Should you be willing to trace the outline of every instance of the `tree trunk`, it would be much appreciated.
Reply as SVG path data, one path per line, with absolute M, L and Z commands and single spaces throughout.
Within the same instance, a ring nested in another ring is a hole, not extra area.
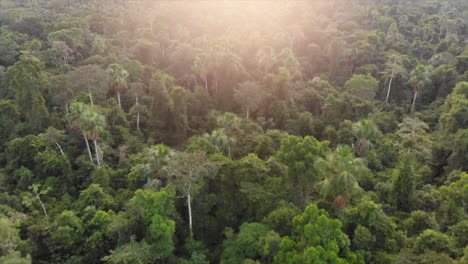
M 101 165 L 99 154 L 98 149 L 97 140 L 93 140 L 94 145 L 95 149 L 95 154 L 98 167 L 99 166 Z
M 89 97 L 90 99 L 91 107 L 95 107 L 94 106 L 92 95 L 90 89 L 88 88 Z
M 62 148 L 58 142 L 55 142 L 55 143 L 58 147 L 62 155 L 62 156 L 66 156 L 65 155 Z
M 36 194 L 36 196 L 38 200 L 41 205 L 43 211 L 45 215 L 47 221 L 48 223 L 48 216 L 47 211 L 44 204 L 43 203 L 40 198 L 39 194 Z
M 249 108 L 247 108 L 246 115 L 246 119 L 249 119 Z
M 88 152 L 89 156 L 91 162 L 93 162 L 92 154 L 90 148 L 89 144 L 85 131 L 82 131 L 83 137 L 84 137 Z
M 389 83 L 386 99 L 385 103 L 388 104 L 389 94 L 390 94 L 391 86 L 394 74 L 394 70 L 396 62 L 396 58 L 395 56 L 393 65 L 392 70 L 391 77 L 389 81 Z
M 207 78 L 202 79 L 204 80 L 205 84 L 205 90 L 208 96 L 209 93 L 208 90 L 208 85 Z
M 140 120 L 140 113 L 138 110 L 137 114 L 137 118 L 136 122 L 137 130 L 138 131 L 140 130 L 139 126 Z M 136 98 L 136 104 L 138 107 L 139 102 L 138 101 L 138 95 Z
M 137 115 L 137 131 L 141 130 L 140 129 L 139 125 L 140 121 L 140 112 L 138 112 Z
M 229 144 L 228 147 L 228 157 L 231 158 L 231 149 Z
M 191 198 L 190 194 L 191 188 L 191 184 L 190 182 L 187 197 L 188 208 L 189 216 L 189 226 L 190 234 L 190 238 L 193 239 L 192 221 L 192 217 L 191 204 Z
M 65 107 L 67 116 L 69 115 L 69 111 L 68 104 L 65 104 Z M 71 127 L 71 123 L 69 119 L 67 117 L 67 120 L 69 127 Z
M 117 96 L 119 108 L 121 108 L 121 101 L 120 96 L 120 92 L 117 92 Z
M 413 114 L 415 105 L 416 97 L 417 99 L 418 92 L 415 91 L 412 105 L 411 110 L 411 114 Z

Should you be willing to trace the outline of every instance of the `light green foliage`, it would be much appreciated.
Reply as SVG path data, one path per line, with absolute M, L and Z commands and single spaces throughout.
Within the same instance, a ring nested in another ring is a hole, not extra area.
M 456 224 L 458 222 L 466 218 L 468 214 L 468 209 L 466 205 L 468 202 L 468 173 L 460 173 L 458 180 L 449 184 L 445 186 L 441 186 L 439 190 L 443 199 L 443 203 L 438 209 L 437 217 L 441 227 L 445 227 Z
M 65 260 L 79 252 L 81 244 L 84 240 L 83 233 L 84 235 L 84 228 L 82 220 L 72 211 L 66 210 L 56 217 L 50 229 L 50 236 L 46 241 L 52 252 L 55 261 L 61 261 Z
M 375 246 L 376 239 L 375 235 L 370 232 L 368 228 L 364 227 L 365 226 L 358 225 L 356 229 L 354 231 L 352 242 L 352 247 L 357 250 L 365 250 L 370 251 L 368 250 L 373 250 Z
M 310 205 L 305 210 L 303 214 L 293 218 L 293 232 L 291 236 L 283 237 L 280 246 L 280 250 L 274 259 L 274 263 L 360 263 L 364 263 L 363 259 L 358 255 L 349 250 L 350 242 L 349 238 L 341 230 L 341 222 L 336 219 L 330 219 L 324 210 L 318 209 L 316 205 Z
M 376 93 L 379 83 L 379 81 L 368 74 L 369 75 L 354 74 L 352 78 L 347 81 L 345 85 L 346 90 L 352 95 L 366 99 L 372 99 L 375 97 Z
M 20 251 L 17 251 L 17 248 L 25 241 L 22 241 L 19 235 L 18 223 L 15 223 L 15 221 L 1 214 L 0 215 L 0 263 L 11 264 L 31 264 L 31 259 L 29 255 L 24 256 Z
M 77 202 L 78 207 L 82 210 L 88 206 L 93 206 L 99 210 L 104 210 L 109 209 L 114 207 L 114 202 L 113 197 L 104 191 L 99 184 L 91 184 L 87 189 L 83 190 L 80 194 L 79 200 Z
M 167 257 L 174 249 L 174 244 L 173 237 L 175 230 L 175 222 L 171 218 L 175 215 L 174 198 L 174 192 L 169 189 L 165 189 L 158 192 L 147 190 L 137 190 L 134 197 L 130 200 L 130 204 L 135 208 L 139 216 L 143 220 L 145 233 L 145 239 L 141 243 L 141 248 L 149 247 L 149 254 L 152 259 L 162 259 Z M 136 245 L 134 241 L 129 244 L 119 250 L 129 250 Z M 110 258 L 115 258 L 119 255 L 118 251 L 112 254 Z M 124 261 L 131 261 L 132 259 L 131 254 L 129 259 Z
M 413 197 L 415 189 L 415 176 L 414 170 L 412 166 L 411 161 L 409 156 L 404 156 L 401 161 L 400 167 L 396 170 L 394 175 L 393 190 L 393 200 L 395 204 L 398 209 L 403 210 L 409 211 L 412 207 Z
M 357 198 L 363 191 L 359 184 L 359 179 L 370 173 L 365 164 L 360 158 L 355 158 L 355 157 L 350 147 L 346 146 L 339 146 L 334 152 L 328 153 L 325 159 L 321 158 L 317 160 L 316 165 L 320 176 L 322 180 L 317 183 L 317 188 L 321 197 L 329 201 L 333 201 L 333 204 L 338 207 L 342 207 L 353 198 Z
M 425 211 L 418 210 L 416 211 L 412 211 L 410 216 L 409 218 L 405 220 L 403 224 L 407 232 L 408 236 L 418 235 L 422 232 L 427 229 L 438 230 L 438 225 L 433 214 L 425 212 Z
M 259 260 L 263 262 L 270 262 L 278 249 L 281 239 L 279 235 L 265 226 L 259 223 L 245 223 L 241 226 L 238 234 L 233 234 L 233 230 L 226 230 L 226 236 L 227 238 L 224 243 L 224 249 L 221 258 L 221 263 L 229 264 L 230 263 L 243 263 L 247 260 Z
M 381 133 L 378 128 L 373 121 L 367 120 L 361 120 L 353 124 L 352 131 L 356 139 L 354 146 L 356 153 L 360 156 L 362 156 L 372 148 L 374 143 L 378 140 L 381 135 Z
M 468 82 L 459 82 L 456 86 L 451 94 L 447 98 L 443 106 L 444 111 L 441 115 L 439 121 L 442 128 L 447 131 L 454 132 L 460 129 L 468 128 Z
M 318 171 L 314 164 L 319 157 L 324 157 L 328 149 L 328 142 L 320 142 L 313 137 L 309 136 L 304 137 L 290 136 L 282 140 L 280 149 L 275 156 L 279 161 L 288 166 L 288 181 L 296 188 L 300 188 L 300 192 L 296 193 L 300 196 L 301 200 L 310 195 L 314 185 L 319 179 Z
M 426 250 L 432 250 L 438 252 L 444 252 L 448 254 L 451 254 L 453 250 L 452 242 L 448 235 L 433 230 L 427 229 L 422 234 L 417 237 L 415 245 L 415 249 L 417 253 L 422 253 Z
M 167 176 L 166 173 L 167 172 L 165 166 L 167 163 L 175 154 L 169 147 L 162 145 L 157 145 L 144 149 L 142 152 L 131 157 L 131 161 L 133 165 L 128 176 L 128 181 L 131 186 L 138 187 L 146 183 L 147 185 L 151 186 L 160 181 Z

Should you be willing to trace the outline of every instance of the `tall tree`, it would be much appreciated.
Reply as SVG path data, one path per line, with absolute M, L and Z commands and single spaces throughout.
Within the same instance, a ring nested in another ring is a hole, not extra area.
M 99 149 L 97 141 L 100 135 L 104 129 L 105 123 L 105 118 L 94 110 L 90 109 L 86 110 L 81 117 L 81 122 L 80 127 L 86 132 L 87 138 L 93 142 L 95 149 L 95 154 L 97 165 L 100 166 L 103 157 L 99 153 Z
M 235 90 L 234 94 L 234 98 L 237 103 L 240 104 L 246 113 L 246 118 L 249 119 L 250 111 L 254 111 L 260 108 L 263 100 L 264 96 L 262 89 L 259 83 L 251 81 L 240 83 L 238 89 Z
M 424 65 L 420 64 L 411 72 L 410 76 L 411 76 L 408 82 L 412 86 L 414 93 L 413 101 L 411 109 L 411 114 L 414 112 L 415 104 L 417 96 L 421 91 L 426 84 L 430 83 L 429 72 L 428 67 Z
M 86 144 L 87 149 L 90 161 L 93 162 L 93 159 L 86 132 L 82 127 L 82 118 L 86 111 L 88 111 L 88 107 L 84 104 L 80 102 L 75 102 L 70 105 L 69 110 L 67 117 L 71 124 L 73 128 L 77 129 L 81 131 Z
M 127 79 L 129 76 L 128 72 L 121 65 L 117 64 L 110 64 L 106 70 L 109 76 L 110 86 L 117 94 L 118 104 L 120 108 L 121 106 L 121 101 L 120 94 L 124 92 L 127 87 Z
M 373 142 L 379 137 L 381 133 L 378 128 L 374 122 L 370 120 L 361 120 L 353 124 L 352 129 L 353 134 L 356 138 L 356 142 L 354 146 L 356 152 L 358 156 L 363 156 L 368 151 L 372 148 Z
M 385 66 L 386 67 L 385 72 L 386 75 L 390 74 L 385 102 L 387 105 L 388 103 L 392 86 L 392 83 L 395 76 L 407 77 L 406 76 L 406 70 L 403 64 L 403 59 L 401 54 L 391 54 L 389 57 L 390 61 L 387 62 Z
M 187 197 L 187 202 L 189 218 L 189 222 L 190 238 L 193 238 L 192 215 L 192 197 L 198 193 L 204 183 L 204 179 L 212 175 L 217 170 L 217 163 L 207 160 L 205 153 L 201 152 L 187 153 L 183 152 L 179 152 L 175 157 L 168 161 L 167 167 L 167 171 L 170 181 L 181 193 Z
M 22 113 L 25 117 L 27 121 L 31 123 L 35 129 L 43 129 L 49 115 L 49 113 L 45 105 L 45 101 L 42 95 L 41 91 L 44 80 L 42 70 L 45 64 L 35 57 L 31 56 L 22 58 L 12 66 L 8 68 L 7 74 L 8 74 L 10 81 L 9 86 L 15 93 L 16 102 Z
M 328 154 L 325 159 L 321 158 L 316 161 L 316 166 L 323 180 L 317 183 L 317 185 L 320 195 L 325 199 L 333 202 L 334 205 L 338 207 L 343 207 L 352 197 L 360 194 L 362 190 L 358 183 L 359 179 L 370 172 L 361 158 L 355 158 L 353 152 L 349 146 L 340 146 L 335 151 Z

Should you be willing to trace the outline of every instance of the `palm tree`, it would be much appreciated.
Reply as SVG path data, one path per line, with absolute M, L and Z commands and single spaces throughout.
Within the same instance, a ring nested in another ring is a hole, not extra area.
M 90 161 L 93 162 L 93 160 L 91 150 L 89 145 L 87 136 L 85 131 L 82 127 L 82 118 L 85 112 L 88 111 L 88 107 L 84 104 L 80 102 L 76 102 L 71 104 L 69 108 L 68 119 L 70 122 L 72 127 L 81 131 L 85 141 Z
M 430 83 L 428 68 L 428 67 L 425 66 L 420 64 L 411 72 L 411 77 L 408 81 L 413 88 L 414 94 L 413 101 L 411 109 L 411 115 L 414 111 L 414 109 L 417 96 L 425 85 L 429 83 Z
M 228 156 L 231 157 L 231 146 L 235 144 L 235 140 L 233 137 L 229 137 L 225 132 L 223 128 L 222 128 L 214 130 L 211 134 L 206 133 L 203 137 L 209 141 L 214 147 L 215 145 L 216 152 L 222 152 L 227 151 Z
M 333 152 L 328 154 L 325 159 L 321 158 L 317 160 L 316 165 L 323 179 L 322 181 L 317 183 L 317 187 L 320 195 L 325 199 L 331 201 L 336 207 L 342 207 L 354 196 L 358 195 L 363 191 L 358 182 L 359 178 L 369 173 L 368 169 L 365 165 L 362 159 L 355 157 L 351 148 L 347 146 L 340 146 Z
M 128 73 L 121 65 L 117 64 L 111 64 L 106 70 L 110 78 L 110 84 L 111 88 L 117 93 L 118 104 L 121 108 L 121 104 L 120 93 L 124 92 L 127 87 L 127 79 L 129 75 Z
M 379 130 L 375 123 L 369 120 L 361 120 L 353 124 L 352 129 L 353 134 L 356 138 L 357 141 L 354 147 L 357 154 L 362 157 L 367 151 L 373 147 L 372 141 L 376 140 L 376 139 L 380 134 Z
M 85 111 L 82 116 L 81 121 L 82 122 L 81 127 L 86 133 L 88 139 L 92 140 L 95 148 L 95 154 L 97 165 L 100 166 L 101 164 L 102 156 L 99 155 L 99 150 L 98 146 L 97 141 L 100 135 L 104 129 L 105 123 L 105 118 L 101 115 L 94 111 L 88 108 L 88 111 Z

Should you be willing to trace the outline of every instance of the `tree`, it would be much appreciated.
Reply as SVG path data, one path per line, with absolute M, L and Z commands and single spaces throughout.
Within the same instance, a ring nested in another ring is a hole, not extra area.
M 455 132 L 460 129 L 464 129 L 468 128 L 468 82 L 458 82 L 451 94 L 447 98 L 444 103 L 442 107 L 443 110 L 440 116 L 439 121 L 442 129 L 449 132 Z
M 168 161 L 166 169 L 171 183 L 175 186 L 177 190 L 187 197 L 187 202 L 189 218 L 189 222 L 190 238 L 193 238 L 192 217 L 192 196 L 196 195 L 202 187 L 204 183 L 204 178 L 211 176 L 217 170 L 217 164 L 207 160 L 205 154 L 202 152 L 195 152 L 191 153 L 179 152 L 175 157 Z
M 313 137 L 309 136 L 304 137 L 290 136 L 282 140 L 280 149 L 275 156 L 279 161 L 288 166 L 288 171 L 287 175 L 289 183 L 296 189 L 296 187 L 299 191 L 295 193 L 298 204 L 305 204 L 311 194 L 314 184 L 320 180 L 317 168 L 315 164 L 318 159 L 325 156 L 328 150 L 328 142 L 320 142 Z
M 87 149 L 90 161 L 93 162 L 93 160 L 91 150 L 89 146 L 88 138 L 86 134 L 86 131 L 81 127 L 82 125 L 82 118 L 86 111 L 88 111 L 88 107 L 84 104 L 79 102 L 74 102 L 76 103 L 71 104 L 69 108 L 68 119 L 71 123 L 72 127 L 81 131 L 86 144 Z
M 127 80 L 129 76 L 128 72 L 121 65 L 117 64 L 110 64 L 107 69 L 106 72 L 107 72 L 109 76 L 110 86 L 117 94 L 118 103 L 119 107 L 121 107 L 121 103 L 120 94 L 124 92 L 127 87 Z
M 90 109 L 86 110 L 81 117 L 81 121 L 80 128 L 86 131 L 87 139 L 89 139 L 93 142 L 95 149 L 95 154 L 97 165 L 100 166 L 103 157 L 99 153 L 99 149 L 97 141 L 100 135 L 103 131 L 105 126 L 105 118 L 94 110 Z
M 156 145 L 156 146 L 145 148 L 142 152 L 135 155 L 131 157 L 131 162 L 135 164 L 132 166 L 128 175 L 128 180 L 131 185 L 136 187 L 142 184 L 146 181 L 146 185 L 153 185 L 153 181 L 161 181 L 167 177 L 166 172 L 166 166 L 168 161 L 173 158 L 175 154 L 173 150 L 166 146 L 162 145 Z
M 259 83 L 249 81 L 239 84 L 239 88 L 234 91 L 234 98 L 237 103 L 240 104 L 246 113 L 246 118 L 249 119 L 250 111 L 255 111 L 260 108 L 261 105 L 264 98 L 263 92 L 261 87 Z
M 100 135 L 104 129 L 105 124 L 105 120 L 103 116 L 96 112 L 96 110 L 91 109 L 86 105 L 80 102 L 76 102 L 70 105 L 70 112 L 68 117 L 71 122 L 73 127 L 77 129 L 81 130 L 86 144 L 89 156 L 91 162 L 93 162 L 90 146 L 89 148 L 88 138 L 94 143 L 96 160 L 99 167 L 102 160 L 102 156 L 100 156 L 97 141 Z
M 431 155 L 431 151 L 430 153 L 432 143 L 427 132 L 429 128 L 427 124 L 416 118 L 405 117 L 401 123 L 397 126 L 399 127 L 396 133 L 402 140 L 401 144 L 408 152 L 412 151 L 416 151 L 420 153 L 423 153 L 426 157 Z
M 215 147 L 215 152 L 223 152 L 227 151 L 228 157 L 231 157 L 231 147 L 236 143 L 235 138 L 226 135 L 224 128 L 214 130 L 211 134 L 206 133 L 202 136 Z
M 323 180 L 317 183 L 317 187 L 320 195 L 325 199 L 333 202 L 334 205 L 338 207 L 343 207 L 346 203 L 350 201 L 353 196 L 357 196 L 363 191 L 358 183 L 359 179 L 369 173 L 370 173 L 363 160 L 359 158 L 355 158 L 350 147 L 346 146 L 339 146 L 335 151 L 327 154 L 325 158 L 317 159 L 316 166 L 322 179 Z
M 227 239 L 223 242 L 224 249 L 222 253 L 220 263 L 227 264 L 244 263 L 248 260 L 262 260 L 265 262 L 270 263 L 275 255 L 281 241 L 280 236 L 275 232 L 271 230 L 265 225 L 258 223 L 245 223 L 240 226 L 239 234 L 234 234 L 232 229 L 226 230 L 226 235 Z
M 51 189 L 50 187 L 42 188 L 41 189 L 41 184 L 34 184 L 28 187 L 31 191 L 31 193 L 27 193 L 23 198 L 23 204 L 27 206 L 31 206 L 34 201 L 38 201 L 40 204 L 47 222 L 49 221 L 49 220 L 46 208 L 40 197 L 42 195 L 46 195 Z
M 374 99 L 379 83 L 380 82 L 369 74 L 365 75 L 359 74 L 354 74 L 345 84 L 345 88 L 350 94 L 355 96 L 360 97 L 367 99 Z
M 385 102 L 385 104 L 388 104 L 389 99 L 392 86 L 392 83 L 394 76 L 399 76 L 402 78 L 406 78 L 407 74 L 407 71 L 403 63 L 405 58 L 401 57 L 404 55 L 398 54 L 391 54 L 389 57 L 390 61 L 384 66 L 386 66 L 385 73 L 387 76 L 390 71 L 390 76 L 388 86 Z
M 289 236 L 283 237 L 281 242 L 279 251 L 276 255 L 273 263 L 282 263 L 286 264 L 301 263 L 309 264 L 316 263 L 364 263 L 362 256 L 351 251 L 350 248 L 351 243 L 348 237 L 341 229 L 342 223 L 337 219 L 331 219 L 323 209 L 319 209 L 316 205 L 309 205 L 305 210 L 303 214 L 294 217 L 293 221 L 293 233 Z
M 259 66 L 263 68 L 264 74 L 268 74 L 277 61 L 277 58 L 274 49 L 270 46 L 266 46 L 259 49 L 256 55 L 257 62 Z
M 46 132 L 39 135 L 44 143 L 49 146 L 53 145 L 57 146 L 62 156 L 65 156 L 65 154 L 62 147 L 59 143 L 60 140 L 61 142 L 64 138 L 64 132 L 63 130 L 59 130 L 52 126 L 48 127 L 50 128 L 47 128 Z
M 408 83 L 412 86 L 414 93 L 413 101 L 411 109 L 411 115 L 414 111 L 414 109 L 417 96 L 421 91 L 426 84 L 430 83 L 429 74 L 429 70 L 427 66 L 420 64 L 411 72 L 410 77 Z
M 412 207 L 415 189 L 414 169 L 411 163 L 413 161 L 407 156 L 401 159 L 400 164 L 401 162 L 400 168 L 397 169 L 395 173 L 393 187 L 393 199 L 396 207 L 401 210 L 409 211 Z
M 0 213 L 0 263 L 11 264 L 32 264 L 30 255 L 22 256 L 23 255 L 19 250 L 21 243 L 25 242 L 21 240 L 19 232 L 20 230 L 17 228 L 19 223 L 13 219 L 11 219 Z
M 376 125 L 373 121 L 369 120 L 361 120 L 353 124 L 352 129 L 353 134 L 357 140 L 354 146 L 355 150 L 358 155 L 362 157 L 368 151 L 373 147 L 373 143 L 380 137 L 381 133 Z
M 45 105 L 45 101 L 42 95 L 41 90 L 44 80 L 42 73 L 45 64 L 37 58 L 32 56 L 28 57 L 23 57 L 16 63 L 13 66 L 9 67 L 7 73 L 10 80 L 9 85 L 11 89 L 15 91 L 15 99 L 18 106 L 22 113 L 26 118 L 26 120 L 32 124 L 35 129 L 41 130 L 46 125 L 49 113 Z

